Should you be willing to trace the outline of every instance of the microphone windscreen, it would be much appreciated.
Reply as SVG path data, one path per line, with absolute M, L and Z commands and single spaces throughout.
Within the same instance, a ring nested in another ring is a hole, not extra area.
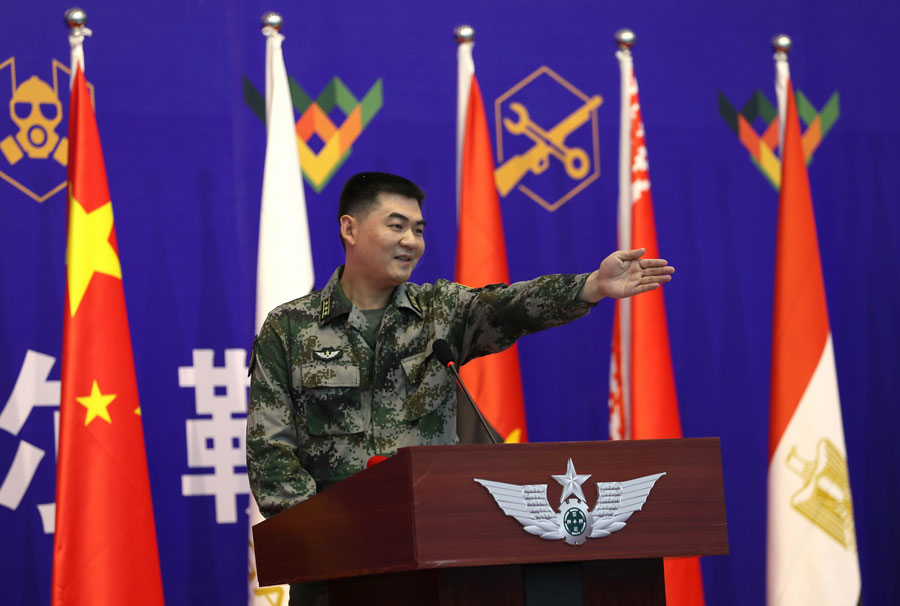
M 386 460 L 388 457 L 381 455 L 375 455 L 370 457 L 366 465 L 366 468 L 369 468 L 381 462 Z
M 433 344 L 432 349 L 439 362 L 443 365 L 447 366 L 454 363 L 453 354 L 448 343 L 443 339 L 436 339 Z

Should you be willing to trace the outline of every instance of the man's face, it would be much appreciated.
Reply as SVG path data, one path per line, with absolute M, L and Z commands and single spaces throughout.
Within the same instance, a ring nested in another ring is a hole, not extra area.
M 392 288 L 408 280 L 419 259 L 425 251 L 423 232 L 425 224 L 417 201 L 413 198 L 408 198 L 395 194 L 380 193 L 378 197 L 378 203 L 362 220 L 358 222 L 354 248 L 354 260 L 373 285 L 377 287 Z

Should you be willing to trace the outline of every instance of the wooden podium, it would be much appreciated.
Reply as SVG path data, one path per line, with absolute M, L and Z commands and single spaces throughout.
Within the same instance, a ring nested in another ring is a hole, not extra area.
M 353 604 L 471 604 L 514 605 L 567 604 L 642 605 L 665 604 L 662 557 L 727 554 L 728 545 L 718 438 L 701 439 L 406 447 L 392 457 L 253 527 L 259 585 L 328 581 L 330 605 Z M 580 546 L 529 534 L 518 520 L 505 514 L 490 492 L 474 479 L 520 485 L 547 485 L 547 499 L 554 512 L 559 508 L 563 487 L 552 475 L 565 475 L 570 458 L 578 475 L 592 476 L 581 484 L 589 511 L 595 507 L 598 482 L 621 482 L 665 472 L 654 484 L 641 508 L 627 519 L 625 527 L 602 538 L 589 538 Z

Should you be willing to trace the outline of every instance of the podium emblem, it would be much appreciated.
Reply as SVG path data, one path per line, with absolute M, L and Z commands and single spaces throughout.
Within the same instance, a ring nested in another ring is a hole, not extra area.
M 590 538 L 603 538 L 625 527 L 627 521 L 634 512 L 641 510 L 655 483 L 665 472 L 641 477 L 621 482 L 597 482 L 597 500 L 592 510 L 588 508 L 582 486 L 592 475 L 576 474 L 573 462 L 569 458 L 566 473 L 552 476 L 563 488 L 558 511 L 552 508 L 547 498 L 547 484 L 519 485 L 474 478 L 474 481 L 485 487 L 503 512 L 518 521 L 526 532 L 546 540 L 562 540 L 571 545 L 582 545 Z

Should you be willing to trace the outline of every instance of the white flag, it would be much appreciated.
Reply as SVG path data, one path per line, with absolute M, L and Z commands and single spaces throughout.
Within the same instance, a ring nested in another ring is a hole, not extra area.
M 268 312 L 276 306 L 309 293 L 314 285 L 314 275 L 304 192 L 292 104 L 282 50 L 283 35 L 266 26 L 263 31 L 267 37 L 266 58 L 266 115 L 267 141 L 261 204 L 257 271 L 256 330 L 260 328 Z
M 314 275 L 304 192 L 290 91 L 281 47 L 284 37 L 272 27 L 264 27 L 263 34 L 267 36 L 266 53 L 266 118 L 267 140 L 260 217 L 255 324 L 256 332 L 260 329 L 269 311 L 281 304 L 310 293 L 314 284 Z M 249 605 L 254 606 L 287 606 L 289 593 L 288 586 L 259 588 L 256 573 L 252 531 L 249 540 Z M 250 526 L 263 520 L 254 499 L 250 499 L 249 510 Z

